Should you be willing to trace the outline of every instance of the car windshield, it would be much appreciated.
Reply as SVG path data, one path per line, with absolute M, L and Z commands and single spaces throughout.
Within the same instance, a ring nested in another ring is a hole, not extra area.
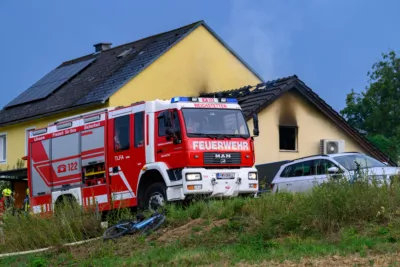
M 185 123 L 187 134 L 189 137 L 200 136 L 206 136 L 221 135 L 229 137 L 242 137 L 246 138 L 249 137 L 249 133 L 247 125 L 242 113 L 241 110 L 235 109 L 203 109 L 183 108 L 182 111 Z
M 387 167 L 385 164 L 373 158 L 366 155 L 360 154 L 352 154 L 348 155 L 345 155 L 333 157 L 335 160 L 345 168 L 350 171 L 358 169 L 357 168 L 357 164 L 359 164 L 361 169 L 362 168 L 383 167 Z

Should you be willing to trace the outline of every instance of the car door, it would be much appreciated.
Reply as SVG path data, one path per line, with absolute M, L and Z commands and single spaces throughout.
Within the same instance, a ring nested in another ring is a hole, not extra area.
M 332 167 L 336 167 L 340 170 L 342 169 L 334 163 L 334 162 L 328 159 L 320 159 L 318 160 L 317 171 L 316 180 L 318 181 L 315 183 L 319 185 L 327 181 L 331 178 L 335 179 L 336 178 L 340 177 L 342 174 L 341 172 L 334 174 L 330 174 L 328 171 L 328 169 Z
M 306 191 L 310 189 L 310 182 L 314 177 L 316 173 L 316 160 L 305 160 L 298 162 L 294 163 L 285 167 L 281 174 L 278 178 L 274 179 L 273 183 L 277 186 L 277 191 L 302 192 Z
M 306 160 L 299 163 L 293 171 L 293 173 L 288 174 L 293 177 L 292 180 L 291 191 L 294 192 L 304 192 L 312 188 L 312 186 L 316 183 L 315 180 L 317 164 L 317 160 L 311 159 L 313 160 Z

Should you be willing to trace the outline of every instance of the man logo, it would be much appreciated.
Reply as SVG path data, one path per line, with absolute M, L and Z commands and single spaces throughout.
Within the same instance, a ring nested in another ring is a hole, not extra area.
M 215 158 L 224 159 L 230 159 L 231 158 L 231 154 L 215 154 Z
M 221 158 L 221 164 L 225 164 L 226 163 L 226 159 L 225 158 Z

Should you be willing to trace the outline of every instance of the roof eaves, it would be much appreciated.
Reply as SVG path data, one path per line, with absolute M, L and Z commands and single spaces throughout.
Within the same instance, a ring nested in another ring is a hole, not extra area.
M 167 53 L 174 46 L 181 41 L 203 23 L 203 21 L 200 21 L 195 24 L 192 27 L 188 32 L 184 34 L 173 43 L 166 49 L 164 51 L 153 58 L 147 64 L 143 66 L 143 68 L 134 75 L 133 75 L 118 87 L 117 87 L 108 94 L 102 98 L 102 103 L 104 103 L 117 91 L 124 86 L 142 72 L 149 66 L 157 60 L 163 55 Z M 142 48 L 145 49 L 145 48 L 146 47 Z
M 206 21 L 201 21 L 200 24 L 204 26 L 222 45 L 233 55 L 245 66 L 261 81 L 264 82 L 264 79 L 244 60 L 229 46 L 219 37 L 214 30 L 211 29 L 205 22 Z
M 11 121 L 8 121 L 4 123 L 0 123 L 0 127 L 3 127 L 17 124 L 30 121 L 33 120 L 51 116 L 64 113 L 64 112 L 75 111 L 78 109 L 84 108 L 88 108 L 98 106 L 105 103 L 101 102 L 92 102 L 83 105 L 77 106 L 73 106 L 69 108 L 63 109 L 58 110 L 50 112 L 29 117 L 25 117 L 24 119 L 20 119 Z

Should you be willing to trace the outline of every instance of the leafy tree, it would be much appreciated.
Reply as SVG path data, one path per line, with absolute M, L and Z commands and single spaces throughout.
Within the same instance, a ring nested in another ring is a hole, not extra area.
M 357 93 L 353 90 L 347 95 L 346 102 L 346 107 L 340 112 L 353 127 L 367 131 L 367 138 L 375 145 L 388 155 L 392 159 L 397 161 L 400 154 L 400 59 L 394 50 L 388 53 L 383 53 L 382 58 L 372 66 L 372 71 L 367 74 L 370 80 L 365 92 Z

